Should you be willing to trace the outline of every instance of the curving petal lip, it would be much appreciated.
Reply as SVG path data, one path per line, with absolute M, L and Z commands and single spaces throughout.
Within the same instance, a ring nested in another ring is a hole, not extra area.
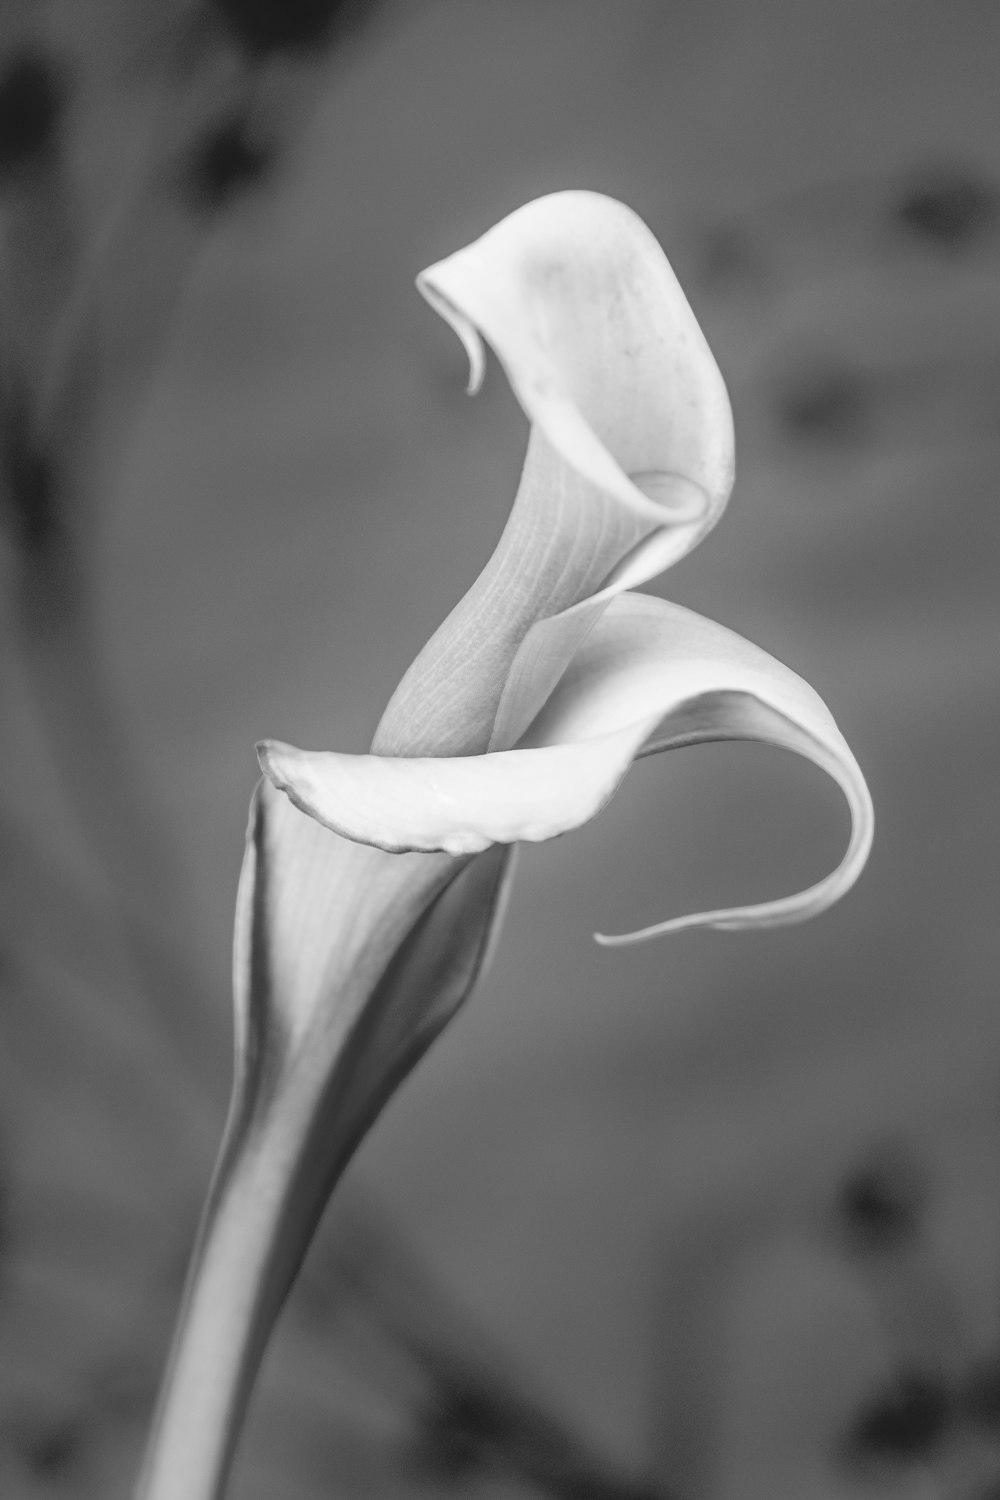
M 543 744 L 586 736 L 635 712 L 636 704 L 659 705 L 666 714 L 637 753 L 641 755 L 712 740 L 749 740 L 789 750 L 812 762 L 840 785 L 852 819 L 849 845 L 838 867 L 823 880 L 796 895 L 764 903 L 692 914 L 619 936 L 598 935 L 598 942 L 616 945 L 694 927 L 708 926 L 725 930 L 773 927 L 810 919 L 839 900 L 857 880 L 867 860 L 874 836 L 874 808 L 865 777 L 826 704 L 804 678 L 733 631 L 682 607 L 652 596 L 630 593 L 614 598 L 585 641 L 521 743 Z
M 484 380 L 486 367 L 485 351 L 483 341 L 474 324 L 435 283 L 434 274 L 437 267 L 431 266 L 417 275 L 416 286 L 428 303 L 453 330 L 465 349 L 469 362 L 469 374 L 465 392 L 471 396 L 478 393 Z
M 465 757 L 389 757 L 304 751 L 276 741 L 263 741 L 256 747 L 262 771 L 301 810 L 331 830 L 355 842 L 372 844 L 390 853 L 445 852 L 453 856 L 475 855 L 495 844 L 547 841 L 589 820 L 610 800 L 639 747 L 662 717 L 658 714 L 575 744 L 524 748 Z
M 750 699 L 744 705 L 747 715 L 742 733 L 736 728 L 737 716 L 733 711 L 730 733 L 707 732 L 647 747 L 640 754 L 651 754 L 681 745 L 731 738 L 752 739 L 796 752 L 822 769 L 841 787 L 851 816 L 851 832 L 848 846 L 838 866 L 821 880 L 795 894 L 766 902 L 689 914 L 620 934 L 594 933 L 595 942 L 604 947 L 627 946 L 696 927 L 726 931 L 763 930 L 797 923 L 816 917 L 842 899 L 858 879 L 867 862 L 874 839 L 874 810 L 870 793 L 859 765 L 840 735 L 840 754 L 833 753 L 828 745 L 775 713 L 770 734 L 767 727 L 768 711 Z
M 712 527 L 724 508 L 734 479 L 732 417 L 725 385 L 693 313 L 656 238 L 632 210 L 614 199 L 582 189 L 547 195 L 514 212 L 471 244 L 426 268 L 417 278 L 418 290 L 460 338 L 470 360 L 469 392 L 478 390 L 484 374 L 484 338 L 494 350 L 525 413 L 570 467 L 650 525 L 690 525 L 689 547 Z M 688 476 L 695 489 L 686 495 L 674 491 L 652 498 L 633 482 L 632 468 Z M 644 454 L 622 452 L 617 439 L 627 433 Z M 648 425 L 635 423 L 640 411 Z
M 702 925 L 732 930 L 786 925 L 813 916 L 840 898 L 859 876 L 871 847 L 874 820 L 870 795 L 859 766 L 824 703 L 803 679 L 760 649 L 716 623 L 654 597 L 626 593 L 613 601 L 577 652 L 572 665 L 518 747 L 471 756 L 409 758 L 305 751 L 270 740 L 257 746 L 262 770 L 304 813 L 344 837 L 389 851 L 474 855 L 494 844 L 551 839 L 588 821 L 607 804 L 636 756 L 720 738 L 750 740 L 794 751 L 828 773 L 842 788 L 853 820 L 849 846 L 836 871 L 803 892 L 777 900 L 676 918 L 635 933 L 597 939 L 611 945 Z
M 564 388 L 556 373 L 539 362 L 532 368 L 517 365 L 501 344 L 496 344 L 495 352 L 528 417 L 543 431 L 552 445 L 582 476 L 613 497 L 642 520 L 656 525 L 693 523 L 701 527 L 708 519 L 705 491 L 691 480 L 688 493 L 665 494 L 659 502 L 648 497 L 625 473 Z M 480 390 L 485 372 L 485 351 L 479 329 L 445 290 L 449 271 L 448 260 L 428 268 L 415 279 L 418 288 L 429 303 L 455 331 L 469 356 L 470 370 L 466 391 L 471 395 Z

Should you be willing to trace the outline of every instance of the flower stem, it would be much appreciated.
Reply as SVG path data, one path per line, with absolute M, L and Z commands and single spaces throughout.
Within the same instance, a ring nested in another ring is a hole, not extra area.
M 135 1500 L 221 1500 L 254 1381 L 276 1318 L 297 1275 L 327 1201 L 356 1145 L 356 1130 L 344 1130 L 341 1119 L 344 1091 L 329 1084 L 332 1068 L 305 1066 L 249 1078 L 238 1071 L 229 1120 L 202 1220 Z
M 233 1161 L 224 1147 L 204 1216 L 142 1469 L 135 1494 L 137 1500 L 217 1500 L 223 1493 L 253 1382 L 272 1325 L 295 1271 L 279 1262 L 284 1240 L 280 1232 L 287 1209 L 287 1172 L 275 1171 L 275 1153 L 244 1151 Z

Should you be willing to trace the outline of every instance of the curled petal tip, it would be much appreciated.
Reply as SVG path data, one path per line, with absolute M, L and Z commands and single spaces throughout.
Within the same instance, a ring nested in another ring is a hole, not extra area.
M 693 928 L 704 927 L 725 930 L 731 924 L 721 919 L 730 913 L 720 912 L 695 914 L 666 920 L 634 931 L 616 934 L 594 933 L 593 940 L 600 946 L 609 948 L 636 945 L 654 938 Z
M 634 931 L 618 934 L 593 933 L 594 941 L 602 947 L 624 947 L 685 930 L 701 928 L 723 931 L 751 931 L 798 924 L 814 918 L 841 900 L 856 882 L 867 861 L 874 835 L 874 816 L 870 799 L 862 781 L 862 795 L 856 796 L 857 783 L 852 787 L 847 784 L 847 778 L 839 778 L 852 811 L 852 833 L 848 849 L 837 869 L 823 880 L 796 895 L 756 904 L 692 914 L 663 921 Z
M 636 945 L 655 938 L 694 928 L 712 928 L 718 930 L 733 930 L 740 926 L 769 925 L 765 923 L 741 923 L 722 920 L 732 913 L 720 912 L 695 914 L 666 920 L 634 931 L 616 934 L 594 933 L 593 940 L 601 947 L 614 948 Z M 802 913 L 802 920 L 812 913 Z
M 269 779 L 276 782 L 275 765 L 275 751 L 278 747 L 278 742 L 271 740 L 260 740 L 255 745 L 255 750 L 261 771 Z
M 482 340 L 473 323 L 435 283 L 434 277 L 439 267 L 433 265 L 416 277 L 416 285 L 427 302 L 453 329 L 463 346 L 469 359 L 469 374 L 466 390 L 469 395 L 476 395 L 482 386 L 485 373 L 485 353 Z
M 473 389 L 481 377 L 483 339 L 493 348 L 525 413 L 570 470 L 653 526 L 675 521 L 690 526 L 684 551 L 694 545 L 725 505 L 732 482 L 732 419 L 724 383 L 685 297 L 655 237 L 623 204 L 593 192 L 564 192 L 543 197 L 508 216 L 479 239 L 421 273 L 416 284 L 430 305 L 452 326 L 470 353 Z M 712 499 L 700 512 L 671 514 L 672 508 L 652 501 L 626 476 L 632 470 L 657 468 L 691 475 Z
M 750 740 L 796 752 L 827 773 L 843 792 L 852 821 L 848 846 L 837 868 L 820 881 L 793 895 L 765 902 L 685 915 L 623 934 L 594 934 L 601 946 L 622 946 L 697 927 L 729 931 L 770 928 L 804 922 L 828 909 L 849 891 L 863 870 L 873 842 L 874 814 L 871 796 L 861 770 L 825 704 L 798 675 L 726 628 L 650 596 L 627 594 L 613 600 L 582 646 L 530 731 L 534 743 L 566 742 L 610 727 L 610 721 L 644 712 L 659 720 L 654 733 L 643 743 L 640 754 L 708 740 Z

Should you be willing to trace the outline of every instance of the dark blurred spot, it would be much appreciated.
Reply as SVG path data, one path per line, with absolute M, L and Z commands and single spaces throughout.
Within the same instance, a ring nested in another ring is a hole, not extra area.
M 85 1426 L 82 1420 L 75 1416 L 63 1416 L 55 1419 L 24 1418 L 14 1424 L 13 1435 L 15 1445 L 26 1468 L 39 1479 L 55 1479 L 67 1476 L 78 1466 L 84 1453 L 86 1437 Z
M 519 1475 L 533 1492 L 571 1500 L 670 1500 L 669 1496 L 645 1482 L 607 1471 L 588 1453 L 586 1445 L 536 1413 L 525 1411 L 496 1393 L 443 1381 L 431 1405 L 425 1410 L 410 1458 L 411 1467 L 420 1478 L 463 1489 L 481 1475 L 502 1473 Z
M 259 184 L 266 175 L 274 156 L 271 149 L 252 139 L 245 119 L 234 116 L 214 125 L 195 148 L 186 175 L 186 185 L 189 196 L 196 206 L 207 210 L 222 209 L 241 193 Z
M 24 552 L 36 555 L 45 551 L 59 532 L 56 480 L 50 460 L 37 448 L 30 431 L 27 402 L 22 392 L 12 388 L 2 395 L 3 406 L 0 410 L 0 523 L 7 527 L 16 545 Z
M 502 1446 L 513 1436 L 502 1409 L 497 1403 L 475 1391 L 453 1390 L 441 1391 L 421 1417 L 417 1440 L 412 1453 L 413 1468 L 420 1474 L 450 1484 L 463 1483 L 490 1466 L 491 1454 L 498 1445 Z
M 701 280 L 706 291 L 726 295 L 754 292 L 764 283 L 765 273 L 759 255 L 745 232 L 732 225 L 719 224 L 708 229 L 702 237 L 700 267 Z
M 54 65 L 43 54 L 23 53 L 8 60 L 0 72 L 0 181 L 10 174 L 37 160 L 53 142 L 63 100 L 63 88 Z
M 997 194 L 992 186 L 961 172 L 936 172 L 914 182 L 897 202 L 894 212 L 898 223 L 912 235 L 941 249 L 952 251 L 965 248 L 994 223 L 997 215 Z
M 978 1365 L 963 1383 L 961 1398 L 963 1411 L 972 1423 L 988 1431 L 1000 1431 L 1000 1359 L 994 1359 Z
M 216 9 L 222 16 L 231 33 L 251 55 L 260 56 L 282 50 L 306 52 L 318 49 L 361 22 L 371 2 L 363 0 L 213 0 Z
M 835 1202 L 838 1218 L 852 1240 L 854 1248 L 863 1251 L 889 1251 L 901 1248 L 917 1231 L 923 1189 L 912 1165 L 899 1151 L 887 1151 L 858 1167 L 843 1180 Z
M 862 1411 L 848 1437 L 848 1450 L 851 1457 L 905 1462 L 926 1458 L 940 1442 L 951 1421 L 951 1407 L 947 1390 L 943 1383 L 921 1375 L 909 1375 L 901 1378 L 895 1389 Z
M 674 1500 L 673 1492 L 666 1493 L 661 1489 L 646 1483 L 586 1476 L 567 1476 L 566 1483 L 555 1483 L 550 1486 L 551 1493 L 559 1495 L 564 1500 Z
M 840 366 L 825 364 L 799 370 L 785 380 L 777 398 L 777 415 L 782 430 L 798 441 L 831 445 L 854 445 L 868 437 L 870 429 L 870 415 L 868 399 L 861 376 Z

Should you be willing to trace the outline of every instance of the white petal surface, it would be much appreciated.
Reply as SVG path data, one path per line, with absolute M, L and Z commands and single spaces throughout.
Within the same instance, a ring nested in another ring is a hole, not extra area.
M 772 657 L 723 627 L 655 597 L 627 594 L 610 601 L 519 748 L 474 757 L 398 758 L 301 751 L 269 741 L 258 748 L 263 770 L 298 807 L 345 837 L 393 851 L 444 850 L 452 854 L 473 854 L 495 843 L 547 839 L 586 822 L 609 800 L 636 754 L 714 739 L 750 739 L 791 749 L 820 766 L 842 786 L 853 817 L 849 848 L 836 872 L 804 892 L 777 901 L 677 918 L 635 934 L 603 941 L 622 942 L 690 926 L 708 925 L 730 929 L 779 925 L 811 917 L 838 899 L 858 877 L 871 845 L 873 818 L 870 797 L 860 769 L 824 703 L 807 683 Z
M 510 747 L 565 667 L 574 649 L 613 593 L 642 582 L 676 561 L 716 522 L 728 498 L 733 472 L 732 419 L 724 384 L 700 330 L 656 239 L 628 208 L 596 193 L 567 192 L 540 199 L 515 213 L 476 242 L 421 274 L 418 284 L 432 306 L 454 326 L 471 355 L 474 385 L 481 370 L 483 337 L 494 347 L 532 424 L 524 470 L 508 525 L 487 568 L 416 659 L 394 695 L 371 746 L 379 755 L 466 755 Z M 554 628 L 535 637 L 526 662 L 510 673 L 527 633 L 550 620 Z M 579 613 L 557 625 L 560 616 L 573 608 Z
M 733 458 L 731 414 L 723 382 L 692 311 L 656 239 L 630 208 L 593 192 L 567 191 L 537 199 L 510 215 L 474 243 L 424 271 L 417 285 L 472 351 L 473 387 L 481 370 L 480 335 L 494 348 L 526 413 L 572 468 L 656 526 L 673 517 L 687 526 L 687 548 L 695 544 L 720 515 L 732 484 Z M 688 478 L 710 499 L 706 512 L 648 498 L 632 481 L 633 475 L 661 471 Z
M 537 621 L 526 633 L 513 659 L 496 714 L 489 748 L 496 751 L 512 747 L 537 715 L 584 640 L 613 598 L 664 571 L 686 547 L 681 527 L 660 527 L 640 539 L 619 561 L 599 590 L 558 613 Z M 670 492 L 677 494 L 693 488 L 689 481 L 661 474 L 637 477 L 637 483 L 647 492 L 664 496 Z
M 654 717 L 611 734 L 569 745 L 506 751 L 477 756 L 400 758 L 303 751 L 271 740 L 257 747 L 262 768 L 275 786 L 286 793 L 297 808 L 346 838 L 396 853 L 444 851 L 451 855 L 474 855 L 497 843 L 546 840 L 588 821 L 610 798 L 643 740 L 658 720 Z
M 237 904 L 234 950 L 234 983 L 238 1060 L 254 1054 L 253 1030 L 268 1036 L 268 1045 L 289 1057 L 320 1029 L 346 1033 L 404 937 L 456 873 L 456 863 L 443 854 L 392 858 L 379 850 L 340 838 L 301 813 L 266 782 L 259 787 L 254 802 Z
M 864 775 L 825 703 L 804 679 L 752 643 L 711 620 L 652 596 L 625 594 L 612 601 L 524 739 L 524 744 L 573 744 L 647 711 L 660 714 L 638 753 L 645 754 L 704 741 L 731 739 L 751 740 L 793 750 L 829 774 L 842 789 L 851 815 L 851 836 L 840 866 L 823 880 L 796 895 L 774 901 L 677 917 L 637 932 L 598 940 L 607 944 L 630 942 L 689 927 L 708 926 L 729 930 L 784 925 L 815 916 L 841 898 L 859 877 L 871 848 L 875 816 Z

